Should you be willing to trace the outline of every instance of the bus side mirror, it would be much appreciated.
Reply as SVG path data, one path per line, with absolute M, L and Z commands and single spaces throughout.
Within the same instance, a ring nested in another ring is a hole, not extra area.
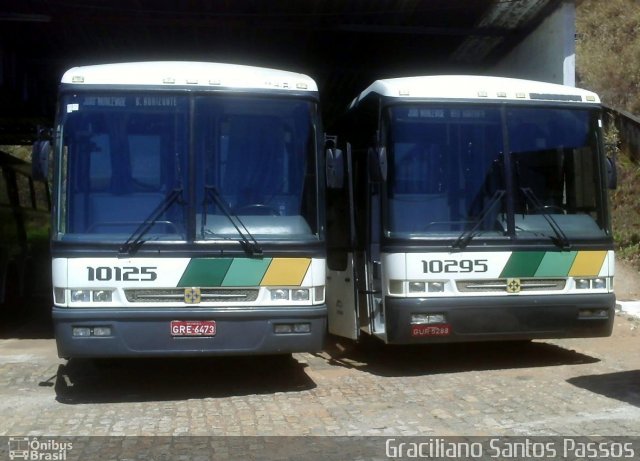
M 617 189 L 617 169 L 615 161 L 615 158 L 607 157 L 606 158 L 607 185 L 610 190 L 614 190 Z
M 326 177 L 327 187 L 331 189 L 342 189 L 344 182 L 344 163 L 342 150 L 335 148 L 328 148 L 326 152 L 325 164 L 326 168 Z
M 32 149 L 31 164 L 32 162 L 32 175 L 35 180 L 44 181 L 48 181 L 49 162 L 49 158 L 51 151 L 51 144 L 49 140 L 39 140 L 34 142 Z
M 385 147 L 378 147 L 377 149 L 369 148 L 368 152 L 370 177 L 373 182 L 382 182 L 386 181 L 387 177 L 387 153 Z

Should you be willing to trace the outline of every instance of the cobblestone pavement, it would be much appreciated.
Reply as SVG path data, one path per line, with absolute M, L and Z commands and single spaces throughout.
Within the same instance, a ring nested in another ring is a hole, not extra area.
M 225 358 L 100 362 L 58 359 L 48 328 L 16 330 L 0 337 L 0 436 L 77 435 L 428 435 L 640 435 L 640 320 L 619 313 L 611 338 L 538 341 L 528 344 L 468 344 L 416 347 L 355 347 L 352 343 L 332 341 L 322 354 L 296 354 L 287 357 Z

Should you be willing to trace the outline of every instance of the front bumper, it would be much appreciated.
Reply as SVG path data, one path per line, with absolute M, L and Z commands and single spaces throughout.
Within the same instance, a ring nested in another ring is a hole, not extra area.
M 412 343 L 542 339 L 578 337 L 603 337 L 611 335 L 615 314 L 615 297 L 613 293 L 605 294 L 588 294 L 536 296 L 467 297 L 445 298 L 405 298 L 385 297 L 385 309 L 387 332 L 387 342 L 393 344 L 408 344 Z M 412 335 L 411 314 L 445 314 L 450 333 L 444 336 Z M 579 309 L 606 309 L 608 314 L 606 318 L 579 318 Z
M 322 350 L 326 333 L 326 304 L 316 306 L 302 307 L 236 308 L 232 309 L 210 308 L 171 308 L 161 307 L 138 309 L 78 309 L 53 307 L 53 321 L 59 358 L 80 357 L 127 357 L 277 354 L 299 352 L 316 352 Z M 215 320 L 217 333 L 210 337 L 172 337 L 170 330 L 171 320 Z M 73 336 L 73 327 L 111 327 L 111 335 L 83 337 Z M 275 333 L 274 324 L 310 323 L 309 333 Z

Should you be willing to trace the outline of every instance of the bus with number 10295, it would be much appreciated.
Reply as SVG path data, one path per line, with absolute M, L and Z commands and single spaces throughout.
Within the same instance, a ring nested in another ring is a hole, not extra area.
M 597 94 L 572 87 L 508 78 L 464 76 L 427 76 L 376 81 L 353 100 L 343 119 L 337 124 L 338 138 L 343 150 L 336 179 L 342 189 L 328 191 L 327 235 L 328 243 L 327 297 L 329 333 L 357 340 L 364 333 L 392 344 L 610 336 L 613 327 L 615 299 L 613 291 L 614 259 L 607 190 L 615 181 L 615 165 L 604 155 L 600 106 Z
M 317 84 L 306 75 L 257 67 L 201 62 L 142 62 L 75 67 L 63 74 L 51 153 L 39 144 L 35 161 L 44 166 L 49 154 L 53 163 L 52 255 L 54 328 L 59 357 L 112 357 L 277 354 L 321 349 L 326 332 L 324 215 L 324 137 L 320 121 Z

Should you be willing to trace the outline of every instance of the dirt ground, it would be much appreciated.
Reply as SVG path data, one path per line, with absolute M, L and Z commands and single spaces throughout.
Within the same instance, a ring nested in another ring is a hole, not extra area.
M 640 301 L 640 272 L 629 264 L 620 260 L 616 260 L 614 284 L 614 288 L 617 300 L 622 301 Z

